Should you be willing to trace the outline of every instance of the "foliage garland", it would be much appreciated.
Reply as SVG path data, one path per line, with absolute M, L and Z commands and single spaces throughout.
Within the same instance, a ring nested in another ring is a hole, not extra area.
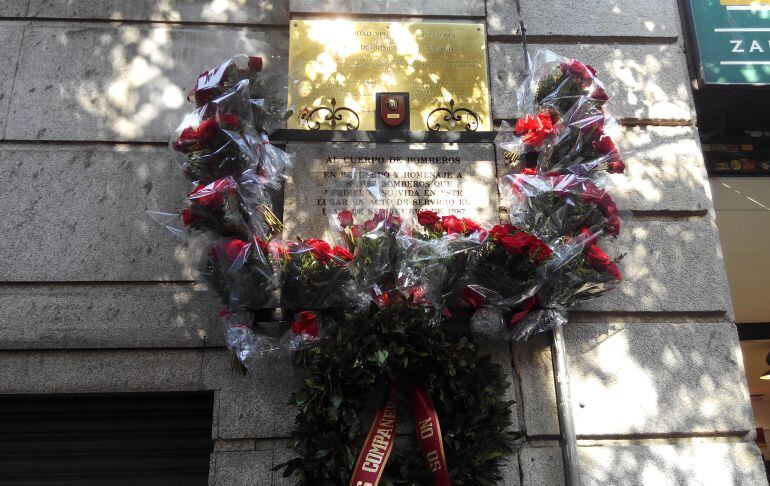
M 509 431 L 511 402 L 502 398 L 509 386 L 502 368 L 480 350 L 478 344 L 467 337 L 452 339 L 438 326 L 425 326 L 435 311 L 427 307 L 414 306 L 410 301 L 402 300 L 379 309 L 373 305 L 367 316 L 349 313 L 334 327 L 318 347 L 310 350 L 310 376 L 306 379 L 304 388 L 293 395 L 292 401 L 299 409 L 293 434 L 294 448 L 299 457 L 277 466 L 276 470 L 285 467 L 284 476 L 295 475 L 301 485 L 338 486 L 349 482 L 362 437 L 368 427 L 360 418 L 364 406 L 377 396 L 380 386 L 390 381 L 400 384 L 418 383 L 433 398 L 441 424 L 446 456 L 453 485 L 494 485 L 501 479 L 500 469 L 518 434 Z M 431 484 L 432 480 L 422 455 L 417 448 L 396 447 L 381 482 L 385 486 Z

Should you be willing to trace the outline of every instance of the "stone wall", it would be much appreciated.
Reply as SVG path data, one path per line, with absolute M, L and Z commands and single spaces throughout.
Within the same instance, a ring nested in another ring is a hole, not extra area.
M 524 69 L 514 0 L 460 1 L 277 0 L 260 2 L 187 0 L 102 1 L 12 0 L 3 2 L 0 13 L 0 166 L 4 168 L 0 226 L 4 263 L 0 270 L 0 341 L 1 393 L 216 390 L 210 481 L 215 486 L 291 484 L 269 470 L 288 456 L 284 448 L 294 412 L 285 403 L 302 374 L 279 361 L 241 378 L 227 371 L 227 354 L 215 317 L 216 299 L 198 284 L 190 257 L 197 249 L 181 246 L 145 217 L 145 209 L 178 207 L 186 187 L 176 160 L 165 146 L 168 129 L 188 109 L 183 92 L 201 70 L 236 52 L 280 56 L 268 62 L 286 62 L 289 15 L 338 12 L 388 18 L 404 16 L 487 22 L 493 113 L 496 121 L 517 117 L 513 95 Z M 582 2 L 521 0 L 531 50 L 541 45 L 592 64 L 616 94 L 609 110 L 624 123 L 623 148 L 634 151 L 626 176 L 612 176 L 613 192 L 631 218 L 614 251 L 627 253 L 623 266 L 627 279 L 616 292 L 573 312 L 566 335 L 580 453 L 587 485 L 691 485 L 766 484 L 759 453 L 753 442 L 753 424 L 708 185 L 701 158 L 676 0 L 589 0 Z M 509 461 L 505 485 L 562 484 L 551 358 L 543 338 L 497 353 L 515 380 L 515 425 L 527 435 L 522 450 Z

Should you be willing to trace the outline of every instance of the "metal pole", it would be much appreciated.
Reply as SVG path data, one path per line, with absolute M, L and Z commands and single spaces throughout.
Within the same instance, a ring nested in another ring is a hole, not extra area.
M 570 390 L 570 385 L 566 359 L 566 354 L 562 326 L 558 325 L 552 330 L 553 338 L 551 347 L 556 387 L 556 400 L 559 422 L 564 474 L 566 486 L 582 486 L 582 481 L 580 469 Z

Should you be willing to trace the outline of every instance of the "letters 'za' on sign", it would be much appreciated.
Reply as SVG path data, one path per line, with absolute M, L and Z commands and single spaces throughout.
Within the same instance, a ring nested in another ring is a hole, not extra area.
M 296 115 L 287 121 L 287 128 L 376 130 L 377 118 L 376 94 L 386 92 L 403 92 L 409 94 L 409 124 L 404 130 L 427 131 L 429 115 L 439 108 L 430 124 L 432 130 L 438 122 L 441 130 L 491 131 L 485 24 L 477 23 L 391 22 L 361 22 L 346 20 L 293 20 L 290 25 L 288 104 Z M 462 119 L 443 121 L 448 112 Z
M 703 84 L 770 84 L 770 0 L 686 0 L 688 19 L 697 45 L 699 78 Z

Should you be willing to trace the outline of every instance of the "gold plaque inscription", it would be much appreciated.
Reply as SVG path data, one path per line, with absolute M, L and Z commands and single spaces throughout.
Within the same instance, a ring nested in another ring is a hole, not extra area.
M 375 94 L 379 92 L 409 92 L 410 129 L 418 132 L 430 129 L 491 131 L 486 45 L 484 24 L 400 22 L 358 22 L 346 20 L 293 20 L 290 31 L 288 104 L 296 113 L 288 122 L 288 128 L 344 129 L 375 130 Z

